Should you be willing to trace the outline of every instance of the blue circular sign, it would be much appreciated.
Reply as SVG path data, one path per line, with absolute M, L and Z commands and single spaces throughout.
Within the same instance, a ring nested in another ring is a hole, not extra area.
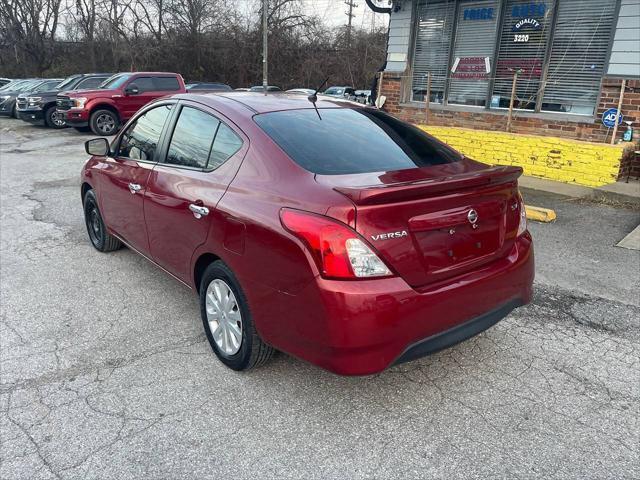
M 611 108 L 602 113 L 602 122 L 605 127 L 610 128 L 615 126 L 616 115 L 618 114 L 618 110 L 615 108 Z M 623 119 L 623 115 L 620 113 L 618 120 L 618 125 L 622 124 Z

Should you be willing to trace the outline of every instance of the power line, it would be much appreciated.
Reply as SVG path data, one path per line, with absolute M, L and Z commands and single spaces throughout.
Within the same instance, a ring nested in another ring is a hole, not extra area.
M 347 30 L 346 34 L 347 42 L 346 40 L 347 47 L 350 47 L 351 41 L 352 20 L 356 15 L 353 13 L 353 9 L 358 7 L 358 5 L 354 3 L 354 0 L 345 0 L 344 3 L 349 7 L 349 11 L 345 12 L 348 18 Z

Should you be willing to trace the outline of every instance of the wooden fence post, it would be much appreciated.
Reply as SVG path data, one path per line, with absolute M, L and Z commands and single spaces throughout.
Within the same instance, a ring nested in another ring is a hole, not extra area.
M 508 113 L 507 130 L 509 133 L 511 130 L 512 116 L 514 100 L 516 92 L 517 81 L 518 73 L 517 69 L 514 73 L 512 87 L 510 100 Z

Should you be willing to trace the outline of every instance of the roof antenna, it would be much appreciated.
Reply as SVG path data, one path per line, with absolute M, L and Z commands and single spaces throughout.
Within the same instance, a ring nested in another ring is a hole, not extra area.
M 328 76 L 319 86 L 314 92 L 314 93 L 308 96 L 308 100 L 312 103 L 317 114 L 320 120 L 322 120 L 322 119 L 316 105 L 317 99 L 317 94 L 320 89 L 326 84 L 329 78 Z

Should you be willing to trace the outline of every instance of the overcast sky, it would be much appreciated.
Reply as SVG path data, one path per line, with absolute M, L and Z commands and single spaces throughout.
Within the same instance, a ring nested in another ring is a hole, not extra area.
M 346 0 L 301 0 L 306 7 L 307 13 L 317 15 L 327 23 L 335 26 L 346 25 L 348 19 L 346 13 L 349 7 L 343 2 Z M 357 6 L 352 12 L 356 15 L 352 21 L 354 26 L 370 29 L 374 21 L 376 27 L 388 26 L 389 14 L 376 14 L 367 7 L 365 0 L 353 0 Z M 255 14 L 256 2 L 249 0 L 237 0 L 240 5 L 244 5 L 245 14 L 251 13 Z M 384 2 L 378 2 L 381 6 Z

